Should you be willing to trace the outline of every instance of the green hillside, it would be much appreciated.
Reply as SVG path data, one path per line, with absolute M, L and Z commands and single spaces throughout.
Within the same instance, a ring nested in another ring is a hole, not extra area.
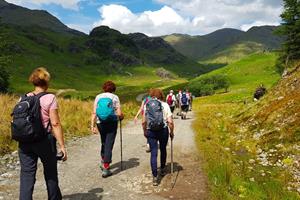
M 11 75 L 10 82 L 10 91 L 19 93 L 27 91 L 32 87 L 27 82 L 27 77 L 34 68 L 41 66 L 47 67 L 53 76 L 53 81 L 52 86 L 53 90 L 66 89 L 71 89 L 75 94 L 66 94 L 69 96 L 93 96 L 103 81 L 110 79 L 115 80 L 119 86 L 123 86 L 136 93 L 143 91 L 152 85 L 160 87 L 186 81 L 185 79 L 195 77 L 211 70 L 210 66 L 201 65 L 176 51 L 175 49 L 162 39 L 158 37 L 152 38 L 140 33 L 130 34 L 124 34 L 105 26 L 95 27 L 88 36 L 74 30 L 70 29 L 56 18 L 47 12 L 38 10 L 32 10 L 11 4 L 4 1 L 0 0 L 0 35 L 7 43 L 5 48 L 11 60 L 7 69 Z
M 251 55 L 241 60 L 228 65 L 222 68 L 200 76 L 190 81 L 190 87 L 200 81 L 207 78 L 219 75 L 225 76 L 229 81 L 229 85 L 228 92 L 224 93 L 224 90 L 218 91 L 222 93 L 210 97 L 210 102 L 243 101 L 245 100 L 250 101 L 252 98 L 253 93 L 258 86 L 262 84 L 269 89 L 271 87 L 279 80 L 280 76 L 277 72 L 275 65 L 277 57 L 275 53 L 260 53 Z
M 279 48 L 282 41 L 282 38 L 273 34 L 276 27 L 272 26 L 263 26 L 259 27 L 253 27 L 246 32 L 234 29 L 224 29 L 218 30 L 212 33 L 202 36 L 194 36 L 175 34 L 163 37 L 165 41 L 172 45 L 175 49 L 190 58 L 206 63 L 210 62 L 225 63 L 231 63 L 240 59 L 246 56 L 250 53 L 254 53 L 273 50 Z
M 0 0 L 0 18 L 3 23 L 12 24 L 24 27 L 39 26 L 39 27 L 48 28 L 54 31 L 67 34 L 84 35 L 84 34 L 78 31 L 71 29 L 65 25 L 56 18 L 46 11 L 40 10 L 31 10 L 23 7 L 8 3 L 4 0 Z
M 197 116 L 194 125 L 197 143 L 204 162 L 204 168 L 208 175 L 212 199 L 245 199 L 249 200 L 256 199 L 288 199 L 295 200 L 300 198 L 296 191 L 299 187 L 299 166 L 297 161 L 299 154 L 299 122 L 300 103 L 299 65 L 287 76 L 280 80 L 280 76 L 276 71 L 275 63 L 278 56 L 272 53 L 262 53 L 251 55 L 239 61 L 217 70 L 201 76 L 193 80 L 194 83 L 217 75 L 226 75 L 230 83 L 229 92 L 219 91 L 215 95 L 198 98 L 193 102 L 193 109 Z M 257 102 L 253 101 L 253 93 L 259 84 L 264 84 L 268 90 L 266 95 Z
M 51 87 L 55 89 L 75 89 L 81 96 L 92 96 L 99 91 L 101 84 L 108 79 L 115 80 L 119 86 L 123 85 L 130 88 L 134 91 L 138 92 L 153 85 L 161 86 L 165 84 L 175 84 L 185 79 L 179 78 L 175 73 L 172 80 L 167 80 L 157 75 L 158 67 L 165 67 L 159 64 L 152 66 L 144 65 L 140 63 L 135 65 L 122 63 L 123 61 L 112 59 L 112 55 L 101 51 L 101 46 L 94 47 L 89 45 L 94 44 L 91 42 L 97 42 L 97 37 L 93 36 L 89 37 L 83 36 L 73 36 L 61 34 L 37 27 L 29 29 L 5 25 L 1 25 L 0 32 L 4 37 L 7 44 L 5 49 L 9 52 L 12 61 L 9 65 L 8 69 L 11 75 L 10 82 L 12 92 L 21 93 L 30 90 L 31 86 L 27 81 L 28 76 L 35 67 L 42 66 L 48 68 L 52 75 L 53 79 Z M 127 46 L 122 46 L 122 50 L 133 54 Z M 120 45 L 118 44 L 113 42 L 113 45 Z M 167 69 L 170 66 L 164 65 Z M 123 62 L 128 62 L 129 58 Z M 106 44 L 110 43 L 107 39 Z M 118 59 L 123 57 L 118 56 Z

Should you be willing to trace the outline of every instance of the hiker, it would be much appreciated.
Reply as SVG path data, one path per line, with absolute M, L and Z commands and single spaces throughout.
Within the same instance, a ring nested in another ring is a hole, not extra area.
M 108 81 L 104 83 L 102 88 L 104 92 L 96 96 L 95 100 L 92 114 L 91 119 L 91 131 L 95 134 L 97 134 L 97 128 L 99 132 L 101 140 L 100 166 L 100 168 L 102 171 L 102 177 L 105 178 L 112 175 L 112 173 L 110 170 L 110 164 L 112 161 L 112 152 L 117 132 L 118 124 L 118 120 L 123 120 L 124 116 L 121 110 L 121 107 L 119 99 L 117 95 L 113 94 L 116 90 L 116 85 L 112 81 Z
M 137 124 L 138 116 L 141 114 L 143 116 L 145 106 L 149 101 L 151 98 L 149 95 L 150 91 L 148 94 L 143 100 L 139 110 L 138 111 L 134 119 L 135 123 L 136 124 Z M 149 143 L 147 139 L 146 148 L 146 153 L 150 153 L 151 150 L 150 149 Z
M 192 105 L 193 97 L 191 91 L 190 93 L 188 89 L 186 89 L 186 93 L 188 97 L 189 105 L 189 109 L 187 110 L 192 111 Z
M 253 94 L 254 100 L 255 101 L 257 101 L 266 94 L 267 91 L 263 84 L 261 84 L 255 91 L 254 96 Z
M 183 91 L 181 95 L 180 103 L 181 107 L 181 119 L 186 119 L 187 113 L 189 110 L 189 100 L 190 98 L 188 94 L 184 91 Z
M 157 163 L 158 147 L 160 150 L 160 175 L 164 176 L 166 172 L 166 167 L 165 169 L 166 164 L 167 152 L 166 147 L 168 142 L 169 134 L 172 140 L 174 137 L 174 126 L 173 122 L 172 115 L 169 105 L 163 101 L 164 98 L 162 90 L 158 89 L 152 89 L 150 93 L 151 99 L 146 106 L 145 111 L 143 117 L 143 122 L 144 136 L 148 139 L 150 146 L 151 152 L 151 156 L 150 160 L 152 173 L 153 177 L 153 186 L 158 186 L 158 174 Z
M 176 98 L 174 94 L 174 92 L 175 91 L 171 90 L 170 91 L 166 98 L 166 101 L 168 104 L 172 113 L 173 116 L 173 114 L 175 109 L 176 103 Z
M 176 102 L 178 109 L 179 107 L 179 111 L 177 112 L 177 116 L 181 116 L 181 100 L 182 90 L 179 89 L 177 95 L 176 94 L 176 98 L 177 104 Z
M 64 142 L 64 137 L 58 111 L 58 104 L 55 95 L 48 93 L 47 92 L 49 86 L 50 76 L 49 72 L 44 68 L 36 68 L 29 77 L 29 81 L 34 85 L 34 90 L 22 97 L 13 112 L 12 131 L 12 136 L 15 140 L 19 141 L 19 145 L 18 149 L 21 169 L 20 172 L 20 200 L 32 200 L 32 198 L 36 177 L 38 158 L 41 160 L 44 170 L 44 178 L 46 183 L 48 196 L 48 200 L 62 200 L 62 195 L 59 186 L 58 180 L 57 163 L 57 157 L 56 140 L 58 141 L 61 154 L 62 154 L 61 159 L 64 161 L 68 160 Z M 22 116 L 26 116 L 28 113 L 28 118 L 31 118 L 31 123 L 21 123 L 23 119 Z M 31 125 L 33 132 L 32 136 L 28 135 L 32 133 L 27 131 Z M 17 131 L 21 129 L 21 133 Z

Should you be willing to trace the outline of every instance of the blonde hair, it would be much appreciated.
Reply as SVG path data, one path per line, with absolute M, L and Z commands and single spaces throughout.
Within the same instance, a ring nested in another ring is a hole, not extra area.
M 29 82 L 31 82 L 34 86 L 43 87 L 48 87 L 50 79 L 51 78 L 50 74 L 47 70 L 47 69 L 43 67 L 38 67 L 40 68 L 36 68 L 31 74 L 29 78 Z

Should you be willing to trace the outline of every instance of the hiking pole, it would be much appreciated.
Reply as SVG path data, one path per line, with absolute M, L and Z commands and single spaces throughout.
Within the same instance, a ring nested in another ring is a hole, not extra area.
M 173 178 L 174 167 L 173 156 L 173 140 L 171 137 L 171 174 Z
M 120 162 L 121 166 L 121 172 L 123 169 L 123 159 L 122 144 L 122 122 L 120 119 L 120 146 L 121 160 L 121 164 Z

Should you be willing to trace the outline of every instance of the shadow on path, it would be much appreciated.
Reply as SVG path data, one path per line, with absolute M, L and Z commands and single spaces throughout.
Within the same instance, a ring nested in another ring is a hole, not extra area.
M 103 198 L 100 193 L 104 192 L 102 188 L 96 188 L 91 190 L 90 190 L 86 193 L 77 193 L 69 195 L 64 195 L 62 199 L 67 200 L 101 200 Z
M 134 168 L 140 165 L 139 159 L 137 158 L 131 158 L 127 161 L 123 161 L 123 168 L 121 171 L 121 161 L 110 166 L 110 168 L 113 173 L 113 175 L 116 175 L 122 171 L 128 170 L 129 169 Z
M 179 164 L 180 163 L 174 162 L 174 167 L 173 176 L 175 177 L 174 182 L 174 186 L 176 183 L 176 181 L 180 171 L 184 170 L 184 168 Z M 166 166 L 166 174 L 164 175 L 168 175 L 168 174 L 172 175 L 171 170 L 171 163 L 168 163 Z M 159 182 L 160 184 L 161 182 L 164 178 L 166 176 L 161 177 L 160 175 Z

